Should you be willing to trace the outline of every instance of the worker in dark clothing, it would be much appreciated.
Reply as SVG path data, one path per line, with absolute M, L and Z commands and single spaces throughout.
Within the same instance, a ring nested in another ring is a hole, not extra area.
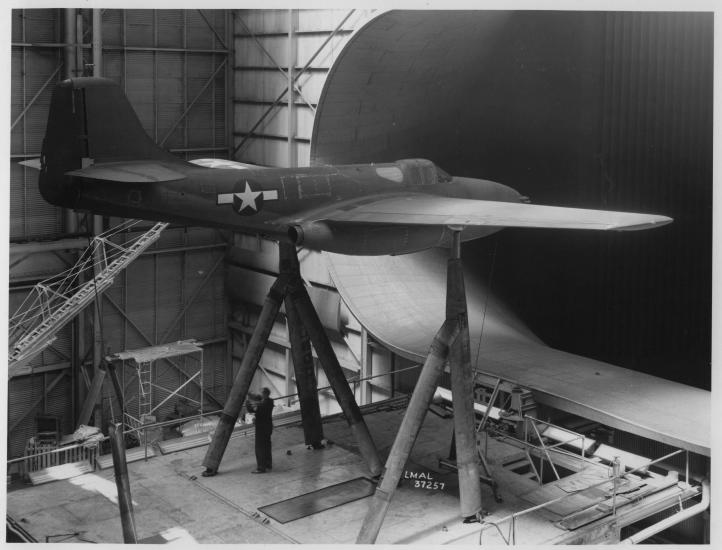
M 270 397 L 270 390 L 264 386 L 260 396 L 253 396 L 257 398 L 249 401 L 248 407 L 250 411 L 255 412 L 255 449 L 257 464 L 257 468 L 252 473 L 263 473 L 272 468 L 271 440 L 271 436 L 273 428 L 272 417 L 272 412 L 274 405 L 274 401 Z

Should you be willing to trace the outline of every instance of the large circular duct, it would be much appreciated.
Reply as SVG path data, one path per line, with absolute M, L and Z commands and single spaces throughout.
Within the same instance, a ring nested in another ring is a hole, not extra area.
M 709 387 L 711 300 L 712 76 L 713 20 L 710 14 L 682 13 L 491 11 L 388 11 L 371 19 L 351 37 L 329 73 L 316 113 L 311 150 L 312 164 L 390 161 L 410 157 L 429 158 L 454 175 L 491 179 L 512 186 L 536 203 L 659 213 L 675 218 L 674 224 L 658 230 L 623 234 L 508 229 L 464 246 L 464 262 L 475 277 L 491 282 L 493 289 L 545 342 L 555 347 L 703 387 Z M 370 270 L 379 269 L 378 260 L 367 260 Z
M 473 359 L 477 369 L 531 386 L 541 401 L 616 427 L 709 455 L 709 392 L 663 380 L 659 376 L 709 388 L 711 301 L 712 18 L 710 14 L 650 13 L 454 11 L 392 11 L 379 14 L 353 34 L 327 77 L 315 119 L 311 151 L 312 164 L 392 161 L 403 158 L 429 158 L 454 175 L 491 179 L 512 186 L 536 203 L 659 213 L 676 219 L 666 228 L 629 234 L 508 229 L 464 246 Z M 333 279 L 348 307 L 376 338 L 402 355 L 421 360 L 443 319 L 444 273 L 443 250 L 398 257 L 346 257 L 327 254 Z M 550 348 L 541 344 L 517 318 L 491 299 L 486 287 L 502 298 Z M 667 395 L 685 403 L 685 412 L 670 419 Z M 650 376 L 551 349 L 557 348 L 656 375 Z

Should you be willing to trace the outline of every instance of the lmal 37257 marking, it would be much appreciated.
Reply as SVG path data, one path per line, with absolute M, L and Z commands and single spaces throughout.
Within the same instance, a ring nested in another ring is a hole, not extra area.
M 418 488 L 430 490 L 444 490 L 445 486 L 444 482 L 435 481 L 430 473 L 422 472 L 404 471 L 403 478 L 413 480 L 414 482 L 414 488 Z

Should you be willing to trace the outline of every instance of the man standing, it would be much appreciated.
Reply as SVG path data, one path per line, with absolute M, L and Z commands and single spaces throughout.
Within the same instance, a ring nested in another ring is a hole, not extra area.
M 251 473 L 264 473 L 272 468 L 271 441 L 271 434 L 273 429 L 272 418 L 272 410 L 274 406 L 274 401 L 270 397 L 270 390 L 265 386 L 261 392 L 260 401 L 255 401 L 250 403 L 249 409 L 255 412 L 255 449 L 257 464 L 257 468 Z

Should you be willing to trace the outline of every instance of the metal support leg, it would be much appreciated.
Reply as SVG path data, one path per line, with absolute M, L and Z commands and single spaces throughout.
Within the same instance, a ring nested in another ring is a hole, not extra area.
M 288 319 L 288 328 L 291 347 L 291 353 L 300 405 L 305 444 L 317 449 L 323 446 L 322 441 L 324 437 L 318 395 L 318 389 L 309 335 L 301 323 L 299 315 L 291 299 L 287 296 L 285 300 L 285 306 Z
M 446 320 L 434 338 L 429 353 L 423 366 L 407 409 L 387 460 L 384 474 L 371 501 L 356 542 L 362 544 L 373 544 L 376 539 L 412 448 L 421 427 L 437 386 L 438 378 L 442 371 L 449 349 L 459 333 L 459 322 Z
M 460 334 L 450 349 L 449 362 L 451 374 L 451 388 L 453 397 L 454 421 L 458 475 L 459 480 L 461 513 L 464 518 L 471 518 L 481 511 L 481 499 L 480 474 L 476 446 L 473 383 L 474 379 L 470 356 L 470 343 L 463 272 L 460 256 L 460 231 L 452 230 L 453 240 L 447 273 L 447 297 L 446 316 L 448 320 L 458 319 L 460 327 Z
M 110 377 L 114 390 L 115 395 L 119 405 L 121 413 L 120 415 L 121 423 L 121 428 L 123 428 L 125 423 L 125 405 L 122 387 L 114 364 L 111 362 L 104 361 L 104 370 Z
M 267 296 L 257 323 L 231 390 L 203 462 L 206 469 L 203 475 L 208 476 L 216 473 L 230 438 L 235 423 L 238 418 L 252 380 L 267 342 L 288 286 L 289 278 L 287 274 L 281 274 L 274 283 Z
M 303 285 L 298 285 L 290 295 L 302 321 L 307 331 L 338 402 L 342 410 L 362 454 L 372 475 L 376 476 L 381 473 L 382 467 L 376 448 L 365 422 L 327 336 L 310 299 Z
M 91 387 L 87 395 L 78 419 L 78 426 L 82 425 L 88 425 L 91 417 L 95 411 L 96 405 L 100 397 L 106 372 L 98 367 L 93 368 L 94 373 Z M 95 419 L 95 423 L 98 428 L 101 424 L 100 419 L 96 417 Z
M 318 395 L 318 389 L 309 335 L 302 323 L 295 305 L 287 293 L 285 300 L 285 306 L 293 366 L 300 405 L 305 444 L 311 446 L 315 449 L 322 448 L 322 441 L 324 437 Z M 294 293 L 297 287 L 303 283 L 300 277 L 300 268 L 295 246 L 279 242 L 280 268 L 282 273 L 287 273 L 291 277 L 289 285 L 288 293 Z
M 122 424 L 110 424 L 109 431 L 115 478 L 118 496 L 118 502 L 120 513 L 124 543 L 129 544 L 133 544 L 137 543 L 137 536 L 126 460 L 124 436 L 122 428 Z

